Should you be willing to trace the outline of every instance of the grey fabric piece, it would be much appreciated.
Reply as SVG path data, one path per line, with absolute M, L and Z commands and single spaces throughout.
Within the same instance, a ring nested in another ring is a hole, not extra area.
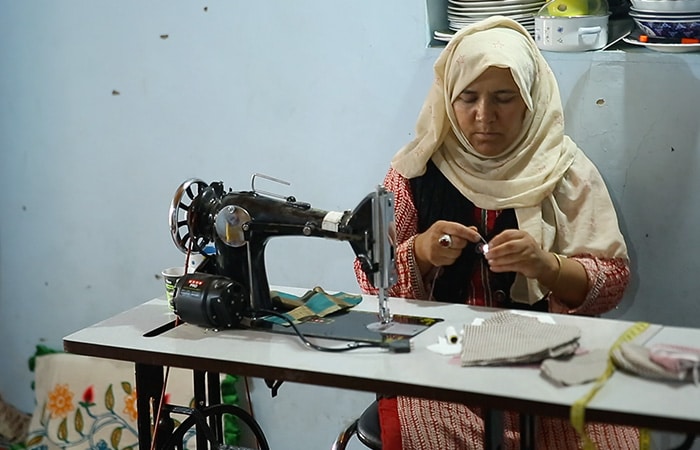
M 511 364 L 516 363 L 528 363 L 539 362 L 547 358 L 571 354 L 576 350 L 581 332 L 579 328 L 574 326 L 542 323 L 533 317 L 528 317 L 504 311 L 496 314 L 479 325 L 465 325 L 462 341 L 461 360 L 462 366 Z
M 681 381 L 691 378 L 687 372 L 677 373 L 668 371 L 662 366 L 654 362 L 650 358 L 650 350 L 644 346 L 630 342 L 621 345 L 612 352 L 613 362 L 621 369 L 626 371 L 643 377 L 655 379 Z
M 564 359 L 548 359 L 542 362 L 540 369 L 545 376 L 554 381 L 567 386 L 581 384 L 596 380 L 600 376 L 604 373 L 607 367 L 609 357 L 607 349 L 595 349 L 587 353 Z

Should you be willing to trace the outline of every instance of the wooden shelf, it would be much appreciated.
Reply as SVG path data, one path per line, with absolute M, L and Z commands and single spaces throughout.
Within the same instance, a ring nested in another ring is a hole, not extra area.
M 687 58 L 697 58 L 700 52 L 676 53 L 671 53 L 661 52 L 649 49 L 642 46 L 632 45 L 619 41 L 605 50 L 581 52 L 556 52 L 542 51 L 548 59 L 562 60 L 568 58 L 564 55 L 585 55 L 605 53 L 613 52 L 612 60 L 620 60 L 620 56 L 614 56 L 615 53 L 628 53 L 640 55 L 643 60 L 648 55 L 653 55 L 660 58 L 669 56 Z M 427 47 L 441 50 L 445 47 L 446 42 L 435 39 L 434 35 L 434 31 L 449 31 L 449 24 L 447 19 L 446 10 L 448 4 L 448 0 L 426 0 L 427 28 Z M 609 42 L 620 36 L 627 30 L 635 26 L 631 18 L 626 17 L 621 19 L 613 19 L 609 21 Z M 582 56 L 574 56 L 575 59 L 580 59 Z

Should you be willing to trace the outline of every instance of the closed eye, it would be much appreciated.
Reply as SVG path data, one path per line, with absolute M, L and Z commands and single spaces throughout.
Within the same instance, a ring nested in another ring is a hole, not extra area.
M 498 91 L 489 95 L 491 100 L 497 103 L 506 104 L 514 101 L 518 99 L 520 95 L 516 92 L 510 91 Z M 459 95 L 458 99 L 469 104 L 478 102 L 480 98 L 479 94 L 467 91 L 465 91 Z

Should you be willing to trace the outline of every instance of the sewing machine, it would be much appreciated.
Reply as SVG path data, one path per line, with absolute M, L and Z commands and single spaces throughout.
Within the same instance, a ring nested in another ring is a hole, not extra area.
M 391 322 L 385 291 L 396 282 L 394 251 L 390 241 L 390 234 L 394 219 L 393 195 L 380 185 L 352 210 L 329 211 L 313 208 L 309 203 L 299 202 L 293 197 L 285 197 L 255 189 L 255 178 L 259 177 L 285 183 L 281 180 L 257 174 L 252 177 L 251 191 L 226 191 L 222 182 L 207 183 L 198 179 L 189 179 L 179 186 L 173 198 L 169 215 L 171 234 L 175 245 L 187 255 L 196 252 L 204 254 L 207 247 L 214 243 L 215 254 L 209 255 L 194 273 L 182 276 L 176 288 L 174 301 L 178 315 L 187 322 L 220 328 L 235 328 L 244 319 L 256 316 L 259 311 L 274 310 L 265 265 L 265 247 L 270 238 L 285 236 L 304 236 L 325 238 L 348 242 L 359 260 L 363 271 L 378 290 L 380 325 Z

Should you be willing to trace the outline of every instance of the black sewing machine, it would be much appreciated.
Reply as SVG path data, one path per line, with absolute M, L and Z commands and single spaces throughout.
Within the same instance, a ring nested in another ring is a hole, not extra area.
M 396 282 L 394 251 L 390 241 L 390 231 L 394 218 L 393 195 L 380 186 L 361 201 L 354 209 L 340 212 L 317 209 L 292 197 L 284 197 L 255 189 L 255 178 L 261 177 L 280 182 L 276 179 L 257 174 L 253 176 L 251 191 L 226 191 L 222 182 L 207 183 L 198 179 L 189 179 L 178 187 L 171 204 L 169 218 L 171 233 L 175 244 L 183 253 L 195 252 L 204 253 L 207 246 L 213 242 L 216 252 L 209 255 L 196 271 L 181 278 L 176 288 L 174 301 L 177 314 L 186 322 L 218 328 L 236 328 L 244 318 L 254 317 L 259 311 L 274 310 L 265 266 L 265 246 L 270 238 L 281 236 L 304 236 L 325 238 L 348 242 L 361 263 L 362 268 L 379 292 L 379 323 L 389 323 L 391 319 L 386 299 L 386 290 Z

